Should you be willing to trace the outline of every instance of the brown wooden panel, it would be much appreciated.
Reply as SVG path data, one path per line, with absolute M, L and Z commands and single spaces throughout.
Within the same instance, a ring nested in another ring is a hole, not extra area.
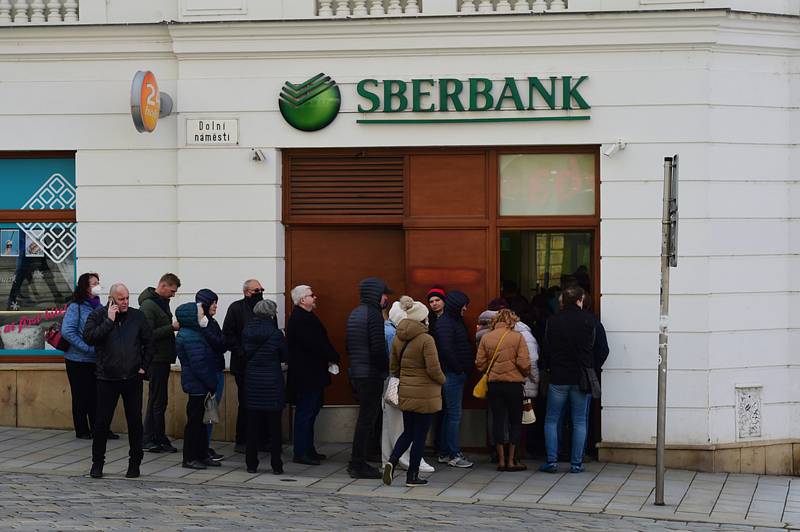
M 409 158 L 409 205 L 408 212 L 410 217 L 476 217 L 485 218 L 488 214 L 488 204 L 487 197 L 488 185 L 486 153 L 475 154 L 451 153 L 449 154 L 412 154 Z
M 340 375 L 333 377 L 333 385 L 326 389 L 325 404 L 355 404 L 347 375 L 348 362 L 345 347 L 345 328 L 348 315 L 359 302 L 358 283 L 363 277 L 374 276 L 384 279 L 393 290 L 396 298 L 405 293 L 404 242 L 403 232 L 400 228 L 316 227 L 291 227 L 287 233 L 287 246 L 289 259 L 287 281 L 287 297 L 291 288 L 299 284 L 309 284 L 318 298 L 316 312 L 327 328 L 330 337 L 343 359 Z M 287 307 L 292 308 L 290 299 Z
M 0 222 L 76 222 L 76 210 L 61 210 L 37 209 L 35 210 L 0 210 Z

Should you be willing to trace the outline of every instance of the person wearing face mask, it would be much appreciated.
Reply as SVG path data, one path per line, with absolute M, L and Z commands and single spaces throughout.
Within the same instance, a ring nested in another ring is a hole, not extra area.
M 187 402 L 183 449 L 183 467 L 191 469 L 205 469 L 209 466 L 220 466 L 219 462 L 211 460 L 208 456 L 207 432 L 203 421 L 205 396 L 209 393 L 215 394 L 217 386 L 217 356 L 202 331 L 209 326 L 209 319 L 205 314 L 202 303 L 185 303 L 176 308 L 176 317 L 181 327 L 176 338 L 176 351 L 181 364 L 181 383 L 183 391 L 189 396 Z
M 94 347 L 88 345 L 83 338 L 83 331 L 88 317 L 94 310 L 102 305 L 99 297 L 102 291 L 97 273 L 85 273 L 80 276 L 70 304 L 68 306 L 61 327 L 62 336 L 70 345 L 64 356 L 67 374 L 71 391 L 73 421 L 77 439 L 92 439 L 92 432 L 95 425 L 96 401 L 96 355 Z M 109 432 L 108 439 L 120 439 L 117 435 Z
M 230 370 L 234 377 L 237 387 L 238 407 L 235 440 L 235 452 L 244 453 L 246 449 L 247 433 L 247 410 L 245 406 L 245 360 L 242 339 L 242 333 L 246 325 L 253 317 L 253 310 L 256 304 L 263 299 L 264 289 L 260 282 L 255 279 L 249 279 L 243 283 L 243 298 L 232 303 L 228 309 L 223 324 L 223 333 L 226 344 L 231 353 L 230 362 Z M 261 448 L 266 449 L 266 444 L 268 437 L 268 429 L 265 425 L 260 436 Z
M 129 307 L 130 295 L 126 285 L 116 282 L 110 287 L 108 305 L 96 308 L 87 319 L 83 334 L 86 344 L 95 348 L 96 358 L 97 400 L 96 423 L 93 434 L 91 478 L 102 478 L 108 431 L 118 400 L 122 397 L 129 438 L 129 462 L 126 478 L 139 477 L 142 458 L 142 411 L 143 377 L 149 369 L 153 356 L 152 331 L 142 311 Z
M 215 355 L 215 369 L 217 384 L 215 397 L 219 406 L 221 402 L 224 388 L 224 375 L 225 363 L 224 354 L 228 349 L 220 326 L 214 317 L 217 311 L 218 297 L 216 293 L 209 289 L 202 289 L 196 293 L 195 302 L 201 305 L 204 315 L 208 321 L 208 325 L 201 329 L 205 338 Z M 215 461 L 223 460 L 224 456 L 216 452 L 211 446 L 211 437 L 213 430 L 213 424 L 207 424 L 207 438 L 208 458 Z

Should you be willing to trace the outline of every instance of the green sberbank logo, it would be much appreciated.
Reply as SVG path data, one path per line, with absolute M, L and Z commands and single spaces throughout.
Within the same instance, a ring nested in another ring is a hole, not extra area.
M 302 83 L 296 84 L 287 81 L 283 87 L 279 99 L 279 109 L 286 122 L 295 128 L 302 131 L 315 131 L 325 128 L 336 118 L 341 106 L 341 95 L 340 90 L 335 81 L 323 73 L 321 73 Z

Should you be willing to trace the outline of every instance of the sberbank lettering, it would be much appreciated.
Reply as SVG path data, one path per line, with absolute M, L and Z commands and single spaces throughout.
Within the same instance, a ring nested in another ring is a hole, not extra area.
M 514 109 L 519 111 L 544 109 L 555 110 L 589 109 L 590 105 L 580 92 L 580 86 L 589 76 L 552 76 L 548 78 L 530 77 L 519 80 L 508 76 L 502 81 L 494 81 L 488 78 L 470 78 L 465 81 L 453 78 L 398 80 L 363 79 L 357 85 L 357 94 L 367 101 L 358 105 L 358 111 L 362 113 L 438 112 L 497 111 L 504 109 Z

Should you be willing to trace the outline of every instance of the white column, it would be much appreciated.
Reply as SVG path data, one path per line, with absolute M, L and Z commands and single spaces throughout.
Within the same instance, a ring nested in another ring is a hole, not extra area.
M 45 22 L 45 17 L 44 13 L 45 5 L 43 0 L 33 0 L 31 3 L 31 15 L 30 19 L 31 23 L 41 24 Z
M 536 13 L 541 13 L 546 11 L 547 9 L 547 4 L 545 0 L 534 0 L 532 7 L 532 11 Z
M 368 16 L 368 11 L 366 5 L 366 0 L 354 0 L 353 16 Z
M 481 0 L 481 1 L 478 7 L 478 12 L 483 13 L 488 13 L 493 11 L 494 9 L 492 4 L 490 0 Z
M 333 17 L 333 12 L 331 7 L 332 3 L 332 0 L 319 0 L 318 6 L 319 4 L 318 15 L 320 17 Z
M 528 0 L 516 0 L 515 4 L 514 5 L 514 11 L 517 12 L 526 12 L 530 10 L 530 6 L 529 5 Z
M 420 13 L 419 9 L 418 0 L 407 0 L 405 11 L 405 15 L 416 15 Z
M 47 7 L 47 23 L 59 23 L 63 21 L 60 11 L 61 7 L 61 4 L 59 0 L 48 0 L 46 7 Z
M 64 22 L 71 23 L 78 22 L 78 4 L 77 0 L 65 0 L 64 5 Z
M 550 11 L 562 11 L 566 9 L 566 5 L 564 1 L 562 0 L 552 0 L 550 6 Z
M 475 5 L 473 0 L 462 0 L 462 2 L 460 12 L 463 13 L 474 13 L 476 12 Z
M 27 12 L 28 8 L 28 4 L 26 0 L 16 0 L 14 4 L 14 24 L 24 24 L 29 22 Z
M 500 0 L 497 2 L 496 11 L 499 12 L 510 12 L 511 10 L 511 6 L 508 0 Z
M 10 0 L 0 0 L 0 24 L 9 24 L 12 22 L 11 13 L 12 6 L 11 5 Z
M 350 15 L 349 0 L 337 0 L 337 5 L 335 15 L 337 17 L 346 17 Z
M 389 0 L 387 12 L 388 15 L 402 15 L 403 11 L 400 4 L 400 0 Z
M 375 16 L 380 16 L 385 15 L 385 12 L 382 0 L 372 0 L 371 2 L 369 14 Z

